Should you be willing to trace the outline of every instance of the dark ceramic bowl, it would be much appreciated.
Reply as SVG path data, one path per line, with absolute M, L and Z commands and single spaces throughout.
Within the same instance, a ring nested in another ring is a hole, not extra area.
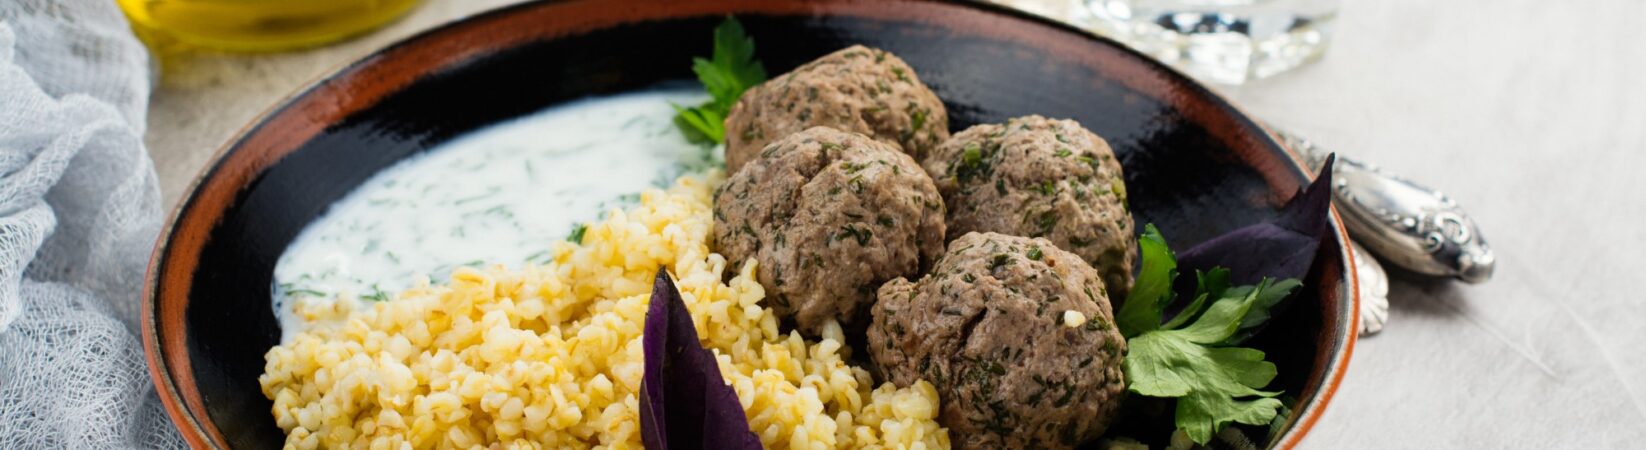
M 1181 75 L 1119 45 L 1052 22 L 990 6 L 943 1 L 588 0 L 531 3 L 481 15 L 419 35 L 377 53 L 316 84 L 266 115 L 228 145 L 198 180 L 158 243 L 150 268 L 142 326 L 149 363 L 168 413 L 193 447 L 279 448 L 283 438 L 256 380 L 280 333 L 270 308 L 270 281 L 276 259 L 304 226 L 377 171 L 468 131 L 578 98 L 642 89 L 669 80 L 691 80 L 690 57 L 710 54 L 711 29 L 727 14 L 736 14 L 758 43 L 758 56 L 774 74 L 853 43 L 885 48 L 905 58 L 946 103 L 954 129 L 1030 114 L 1076 119 L 1108 140 L 1123 161 L 1136 221 L 1156 224 L 1180 248 L 1275 215 L 1277 207 L 1309 179 L 1296 156 L 1276 142 L 1265 129 L 1219 97 Z M 1291 419 L 1267 443 L 1285 448 L 1296 444 L 1320 416 L 1343 374 L 1355 339 L 1357 301 L 1342 229 L 1324 247 L 1296 303 L 1254 342 L 1280 367 L 1274 384 L 1294 396 Z

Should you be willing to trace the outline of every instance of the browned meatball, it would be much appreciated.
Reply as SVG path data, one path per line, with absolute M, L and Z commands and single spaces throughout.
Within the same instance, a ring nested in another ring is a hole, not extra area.
M 1049 241 L 988 233 L 968 233 L 949 244 L 950 249 L 929 274 L 915 283 L 899 278 L 880 287 L 867 335 L 871 358 L 886 379 L 902 387 L 922 378 L 935 385 L 942 400 L 939 422 L 950 429 L 956 449 L 1068 449 L 1102 435 L 1118 409 L 1125 384 L 1121 364 L 1126 345 L 1113 323 L 1111 307 L 1098 274 L 1076 255 L 1060 250 Z
M 1059 247 L 1076 254 L 1096 268 L 1103 277 L 1112 298 L 1123 298 L 1131 286 L 1133 264 L 1137 254 L 1134 225 L 1127 208 L 1126 190 L 1120 165 L 1106 141 L 1071 120 L 1054 120 L 1035 115 L 1010 119 L 1006 124 L 977 125 L 960 132 L 929 154 L 922 164 L 934 178 L 948 205 L 947 226 L 951 237 L 973 232 L 996 232 L 1011 235 L 1046 238 Z
M 862 306 L 874 303 L 874 292 L 886 279 L 917 275 L 942 252 L 945 228 L 941 198 L 929 177 L 907 154 L 862 135 L 817 126 L 772 143 L 716 190 L 714 203 L 715 243 L 719 252 L 735 264 L 750 258 L 758 260 L 758 278 L 766 291 L 766 303 L 782 318 L 792 318 L 803 332 L 816 336 L 829 318 L 849 324 Z
M 895 144 L 918 161 L 926 152 L 948 138 L 948 116 L 940 99 L 920 81 L 913 69 L 898 57 L 882 50 L 857 45 L 829 54 L 746 91 L 731 110 L 726 120 L 726 159 L 729 172 L 734 172 L 772 141 L 814 126 L 824 126 L 867 135 L 881 141 Z

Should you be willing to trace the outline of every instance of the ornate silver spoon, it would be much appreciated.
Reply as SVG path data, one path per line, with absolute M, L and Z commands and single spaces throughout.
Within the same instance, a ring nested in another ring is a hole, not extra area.
M 1379 168 L 1339 154 L 1334 172 L 1334 201 L 1356 246 L 1357 274 L 1361 284 L 1362 334 L 1371 334 L 1381 330 L 1387 316 L 1387 275 L 1374 259 L 1360 256 L 1366 248 L 1391 263 L 1415 273 L 1436 276 L 1453 277 L 1469 283 L 1483 283 L 1491 278 L 1495 265 L 1495 257 L 1473 220 L 1453 201 L 1441 192 L 1384 172 Z M 1318 170 L 1328 152 L 1294 134 L 1276 131 L 1276 135 L 1288 146 L 1298 151 Z

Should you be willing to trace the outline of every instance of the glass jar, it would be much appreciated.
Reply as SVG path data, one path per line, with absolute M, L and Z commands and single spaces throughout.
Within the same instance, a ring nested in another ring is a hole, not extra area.
M 236 51 L 279 51 L 321 45 L 370 31 L 404 15 L 422 0 L 117 0 L 132 24 L 135 32 L 153 45 L 164 47 L 176 43 L 184 46 Z
M 1320 56 L 1330 39 L 1341 0 L 1086 0 L 1085 17 L 1070 17 L 1077 23 L 1126 43 L 1143 52 L 1173 64 L 1201 79 L 1224 84 L 1238 84 L 1288 71 Z

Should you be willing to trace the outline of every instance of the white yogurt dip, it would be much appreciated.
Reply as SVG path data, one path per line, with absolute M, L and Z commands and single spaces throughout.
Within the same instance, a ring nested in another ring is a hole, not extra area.
M 580 100 L 476 131 L 381 171 L 331 207 L 292 242 L 278 260 L 274 271 L 273 306 L 287 338 L 306 325 L 289 307 L 298 298 L 359 302 L 384 301 L 422 277 L 443 281 L 456 266 L 500 263 L 513 267 L 545 261 L 551 241 L 566 239 L 581 223 L 598 219 L 604 212 L 636 201 L 640 190 L 664 185 L 683 173 L 719 166 L 720 151 L 688 143 L 672 122 L 675 113 L 670 104 L 698 104 L 707 98 L 700 90 L 670 89 Z

